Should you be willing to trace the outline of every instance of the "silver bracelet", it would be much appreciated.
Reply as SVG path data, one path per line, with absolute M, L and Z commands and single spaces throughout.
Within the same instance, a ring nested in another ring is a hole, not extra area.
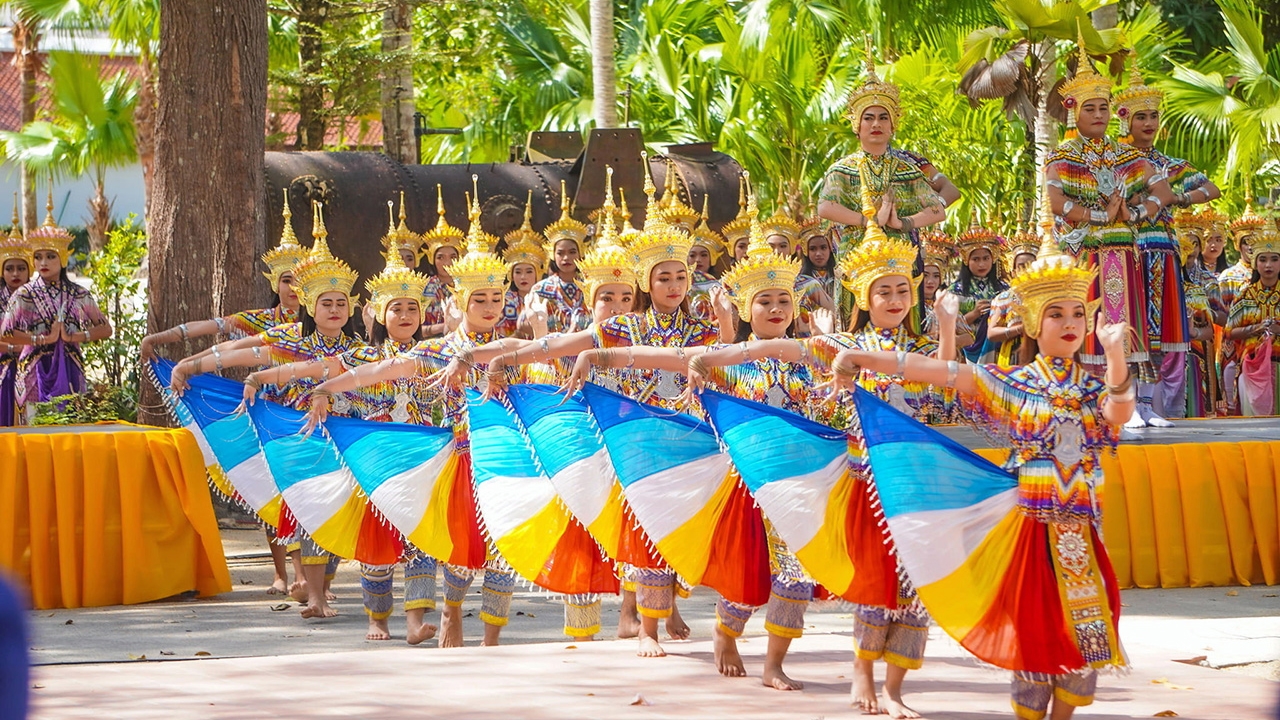
M 1063 189 L 1063 182 L 1059 179 L 1050 179 L 1046 181 L 1047 185 L 1055 187 L 1059 189 Z
M 1067 217 L 1076 205 L 1072 200 L 1068 199 L 1064 202 L 1063 206 L 1062 217 Z
M 545 336 L 539 339 L 539 346 L 545 355 L 549 356 L 549 344 L 548 340 Z
M 212 318 L 217 326 L 219 334 L 225 334 L 225 319 L 221 317 Z
M 897 366 L 896 375 L 900 377 L 904 374 L 906 367 L 907 355 L 906 351 L 898 350 L 896 354 Z
M 743 360 L 743 363 L 747 363 L 751 362 L 750 352 L 746 342 L 739 343 L 739 344 L 739 345 Z
M 216 345 L 211 347 L 211 353 L 215 360 L 215 367 L 216 371 L 222 371 L 221 353 Z
M 945 383 L 945 387 L 950 388 L 954 388 L 958 373 L 959 366 L 958 362 L 954 360 L 949 360 L 947 364 L 948 375 Z
M 188 329 L 185 323 L 183 323 L 177 326 L 180 336 L 183 341 L 187 341 L 189 338 L 189 334 Z
M 626 367 L 630 368 L 634 367 L 635 360 L 634 358 L 633 345 L 627 345 L 628 361 Z
M 321 360 L 322 368 L 322 374 L 321 379 L 322 383 L 328 380 L 330 375 L 330 368 L 327 363 Z
M 1097 226 L 1102 226 L 1107 224 L 1107 213 L 1103 210 L 1091 210 L 1090 213 L 1089 220 L 1090 224 Z

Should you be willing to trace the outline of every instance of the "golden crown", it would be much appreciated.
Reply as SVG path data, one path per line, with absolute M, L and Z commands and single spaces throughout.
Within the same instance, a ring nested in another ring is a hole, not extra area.
M 388 232 L 380 239 L 385 251 L 393 249 L 397 252 L 408 251 L 418 260 L 422 258 L 424 241 L 422 236 L 409 230 L 406 223 L 406 213 L 404 195 L 402 190 L 400 194 L 399 217 L 399 223 L 397 227 L 396 218 L 392 214 L 392 201 L 388 201 L 389 223 Z
M 731 254 L 734 245 L 741 239 L 750 235 L 754 217 L 747 212 L 748 198 L 751 194 L 748 171 L 743 170 L 739 182 L 739 212 L 733 219 L 721 227 L 720 231 L 725 240 L 725 247 Z
M 950 269 L 958 254 L 954 242 L 945 232 L 934 230 L 926 230 L 920 233 L 921 250 L 923 255 L 925 265 L 935 265 L 945 274 Z
M 332 255 L 327 244 L 327 232 L 323 220 L 323 210 L 319 202 L 313 201 L 313 246 L 311 252 L 294 267 L 294 288 L 303 306 L 314 316 L 320 295 L 330 292 L 340 292 L 350 297 L 359 274 L 346 263 Z M 354 314 L 354 302 L 348 308 Z
M 561 214 L 559 219 L 544 228 L 543 232 L 547 240 L 547 254 L 551 256 L 555 244 L 562 240 L 571 240 L 579 246 L 580 251 L 585 250 L 583 245 L 588 233 L 588 226 L 570 216 L 570 205 L 564 180 L 561 180 Z
M 870 310 L 870 291 L 874 282 L 884 277 L 899 275 L 906 277 L 917 283 L 922 277 L 913 275 L 917 252 L 914 246 L 906 241 L 889 239 L 875 220 L 875 210 L 868 183 L 861 186 L 861 195 L 863 214 L 867 219 L 866 231 L 858 247 L 844 256 L 837 266 L 837 273 L 845 287 L 852 292 L 858 308 L 862 310 Z
M 866 36 L 865 60 L 865 78 L 862 86 L 856 89 L 850 94 L 847 104 L 847 116 L 856 125 L 867 108 L 877 106 L 885 108 L 889 112 L 894 128 L 898 124 L 900 113 L 900 94 L 897 86 L 883 81 L 878 77 L 872 52 L 871 38 Z
M 625 239 L 639 233 L 639 230 L 632 225 L 631 221 L 632 215 L 626 201 L 624 188 L 619 188 L 619 195 L 620 199 L 619 212 L 621 220 L 619 237 Z
M 693 244 L 707 249 L 710 254 L 712 264 L 717 262 L 724 249 L 724 240 L 723 236 L 710 228 L 708 224 L 708 211 L 709 195 L 704 195 L 704 202 L 700 222 L 693 230 L 692 235 Z
M 1038 337 L 1044 309 L 1052 303 L 1063 300 L 1075 300 L 1085 304 L 1088 314 L 1088 294 L 1097 274 L 1095 270 L 1079 266 L 1074 258 L 1063 253 L 1056 238 L 1054 218 L 1047 193 L 1041 190 L 1042 200 L 1039 223 L 1042 236 L 1040 249 L 1036 260 L 1010 279 L 1010 286 L 1019 307 L 1019 315 L 1023 320 L 1027 336 L 1034 338 Z
M 664 183 L 664 192 L 659 205 L 658 215 L 664 221 L 686 232 L 691 232 L 702 216 L 695 210 L 684 203 L 680 197 L 680 182 L 674 162 L 667 158 L 667 171 Z
M 1194 250 L 1197 242 L 1202 242 L 1209 228 L 1203 215 L 1189 209 L 1182 209 L 1173 214 L 1173 225 L 1179 245 L 1179 252 L 1181 260 L 1184 265 Z
M 542 271 L 546 266 L 547 256 L 542 244 L 543 236 L 532 228 L 531 219 L 532 191 L 530 189 L 526 205 L 523 223 L 519 228 L 508 233 L 504 238 L 507 244 L 502 258 L 512 267 L 517 264 L 530 264 L 538 271 Z
M 473 192 L 465 195 L 469 209 L 468 213 L 469 227 L 467 232 L 465 249 L 466 253 L 479 252 L 493 253 L 500 239 L 482 230 L 481 211 L 478 200 L 478 176 L 473 173 Z
M 386 308 L 394 299 L 409 298 L 419 302 L 420 320 L 425 320 L 426 308 L 423 297 L 424 290 L 429 281 L 428 277 L 405 266 L 398 250 L 388 249 L 384 254 L 386 266 L 383 271 L 366 281 L 365 288 L 370 294 L 370 303 L 374 309 L 374 316 L 377 322 L 385 322 Z
M 1018 229 L 1009 243 L 1008 251 L 1006 255 L 1010 263 L 1020 255 L 1027 254 L 1034 256 L 1038 254 L 1041 244 L 1040 240 L 1030 225 L 1026 227 Z
M 637 281 L 636 273 L 632 266 L 632 260 L 628 252 L 616 246 L 600 245 L 588 252 L 576 265 L 583 277 L 584 294 L 589 308 L 593 305 L 596 294 L 601 287 L 608 284 L 626 284 L 634 289 Z
M 469 253 L 449 266 L 449 273 L 453 276 L 455 291 L 460 297 L 459 310 L 465 311 L 470 295 L 477 291 L 483 290 L 504 289 L 506 285 L 510 266 L 494 254 L 486 250 Z
M 1250 245 L 1255 263 L 1257 257 L 1262 254 L 1280 254 L 1280 231 L 1278 231 L 1274 223 L 1269 222 L 1250 240 Z
M 441 248 L 446 246 L 453 247 L 461 255 L 464 251 L 463 245 L 466 235 L 463 231 L 450 225 L 445 218 L 445 207 L 443 201 L 441 184 L 437 184 L 437 210 L 438 220 L 436 226 L 421 235 L 422 240 L 426 246 L 428 261 L 434 263 L 436 253 Z
M 751 302 L 758 293 L 769 290 L 782 290 L 794 294 L 795 283 L 800 270 L 800 264 L 798 260 L 770 253 L 768 256 L 754 257 L 749 256 L 738 261 L 726 272 L 721 279 L 724 286 L 728 291 L 742 318 L 749 319 Z
M 1081 29 L 1078 36 L 1078 57 L 1077 68 L 1073 77 L 1063 82 L 1060 89 L 1063 105 L 1068 111 L 1068 128 L 1074 128 L 1076 124 L 1076 115 L 1080 107 L 1091 99 L 1111 99 L 1111 82 L 1096 72 L 1089 58 Z
M 14 193 L 14 209 L 11 229 L 8 236 L 0 239 L 0 266 L 11 259 L 17 259 L 25 262 L 29 272 L 33 269 L 32 251 L 23 237 L 18 210 L 18 193 Z
M 760 222 L 765 239 L 776 234 L 788 239 L 788 255 L 793 254 L 799 241 L 801 229 L 800 224 L 790 216 L 784 203 L 779 202 L 773 214 Z
M 811 205 L 808 216 L 799 221 L 799 248 L 801 252 L 807 255 L 807 243 L 809 239 L 817 235 L 824 235 L 823 219 L 818 217 Z
M 1163 97 L 1163 92 L 1158 88 L 1146 85 L 1140 73 L 1135 50 L 1131 59 L 1131 71 L 1129 85 L 1115 96 L 1116 114 L 1119 120 L 1119 131 L 1122 136 L 1129 134 L 1129 123 L 1134 113 L 1141 112 L 1151 112 L 1159 110 Z
M 284 189 L 283 218 L 283 228 L 280 241 L 277 247 L 264 253 L 261 257 L 262 261 L 268 266 L 269 271 L 262 274 L 271 282 L 273 293 L 277 289 L 281 276 L 285 273 L 293 270 L 294 266 L 308 256 L 308 251 L 299 244 L 292 222 L 292 215 L 288 199 L 288 190 Z
M 628 248 L 628 254 L 635 269 L 640 290 L 650 292 L 650 277 L 653 270 L 658 264 L 669 261 L 678 261 L 687 268 L 689 252 L 693 243 L 691 236 L 676 228 L 660 223 L 655 227 L 646 229 L 633 239 Z
M 624 249 L 616 229 L 615 222 L 618 216 L 618 208 L 614 201 L 612 179 L 614 172 L 612 166 L 606 165 L 606 182 L 603 205 L 597 210 L 596 233 L 593 244 L 597 247 L 620 250 Z
M 969 228 L 956 237 L 956 244 L 961 262 L 966 263 L 973 252 L 979 249 L 986 249 L 991 253 L 994 261 L 1000 257 L 1004 249 L 1004 240 L 995 232 L 983 226 L 979 223 L 975 209 Z
M 1261 231 L 1265 226 L 1272 223 L 1267 219 L 1256 214 L 1251 199 L 1246 204 L 1245 212 L 1237 219 L 1230 222 L 1228 226 L 1234 240 L 1238 243 Z M 33 249 L 38 249 L 33 245 Z
M 54 205 L 51 180 L 49 189 L 46 207 L 47 213 L 43 224 L 27 234 L 27 244 L 33 254 L 41 250 L 51 250 L 57 253 L 64 269 L 67 265 L 70 253 L 70 247 L 74 240 L 73 236 L 65 229 L 57 225 L 53 216 Z

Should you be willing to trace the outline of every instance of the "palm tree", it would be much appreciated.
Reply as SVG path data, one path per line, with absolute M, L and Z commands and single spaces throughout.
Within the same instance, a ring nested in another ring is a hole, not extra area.
M 1257 6 L 1244 0 L 1218 0 L 1229 45 L 1225 50 L 1216 50 L 1196 62 L 1185 64 L 1174 62 L 1172 76 L 1158 83 L 1165 92 L 1165 119 L 1170 132 L 1169 152 L 1181 155 L 1218 178 L 1222 187 L 1236 189 L 1231 194 L 1237 206 L 1243 204 L 1241 189 L 1260 169 L 1280 163 L 1280 47 L 1266 47 L 1263 41 L 1263 16 Z
M 30 122 L 17 132 L 0 132 L 7 157 L 27 168 L 74 176 L 93 173 L 96 194 L 91 198 L 88 227 L 91 251 L 104 247 L 111 220 L 111 204 L 105 194 L 105 173 L 108 168 L 127 164 L 138 159 L 133 115 L 138 95 L 137 83 L 121 72 L 103 82 L 97 57 L 56 51 L 49 56 L 49 71 L 54 104 L 51 120 Z
M 618 123 L 617 112 L 617 85 L 614 47 L 615 43 L 613 0 L 590 0 L 590 20 L 594 109 L 593 114 L 596 127 L 601 128 L 616 127 Z

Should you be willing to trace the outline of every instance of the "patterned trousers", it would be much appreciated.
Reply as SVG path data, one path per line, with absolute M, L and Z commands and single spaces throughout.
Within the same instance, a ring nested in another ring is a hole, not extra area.
M 857 658 L 865 660 L 883 659 L 889 663 L 908 670 L 917 669 L 922 666 L 928 634 L 929 618 L 924 612 L 892 611 L 885 607 L 868 605 L 857 605 L 855 609 L 854 632 L 855 653 Z
M 517 578 L 514 571 L 491 568 L 485 568 L 482 589 L 482 600 L 480 618 L 484 623 L 501 627 L 508 623 L 512 596 Z M 477 569 L 445 564 L 444 569 L 445 591 L 445 602 L 448 607 L 460 607 L 477 574 Z
M 404 610 L 424 609 L 429 612 L 436 608 L 435 594 L 436 590 L 437 562 L 434 558 L 418 553 L 404 560 Z M 361 584 L 365 611 L 373 619 L 384 619 L 390 616 L 393 610 L 392 586 L 395 565 L 377 565 L 361 564 Z
M 1046 716 L 1051 698 L 1075 707 L 1082 707 L 1092 704 L 1097 682 L 1097 671 L 1090 670 L 1084 673 L 1047 674 L 1016 672 L 1012 680 L 1011 701 L 1016 717 L 1022 720 L 1040 720 Z
M 600 632 L 601 618 L 601 596 L 596 593 L 564 595 L 564 633 L 568 636 L 578 638 L 592 636 Z
M 804 582 L 784 582 L 774 575 L 771 580 L 771 593 L 767 604 L 765 627 L 770 634 L 793 639 L 802 636 L 804 613 L 813 596 L 813 584 Z M 728 635 L 735 638 L 741 635 L 747 622 L 759 607 L 730 602 L 721 598 L 716 605 L 716 615 L 719 627 Z

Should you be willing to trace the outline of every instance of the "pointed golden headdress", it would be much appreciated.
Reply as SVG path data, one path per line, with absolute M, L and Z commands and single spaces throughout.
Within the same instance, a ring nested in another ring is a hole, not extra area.
M 744 321 L 749 322 L 751 302 L 758 293 L 768 290 L 785 290 L 794 296 L 795 282 L 800 270 L 800 262 L 790 256 L 775 254 L 766 241 L 766 231 L 760 220 L 753 220 L 747 256 L 737 261 L 724 275 L 721 280 Z M 748 211 L 754 219 L 756 212 L 754 196 L 750 196 Z
M 46 207 L 47 215 L 42 225 L 27 234 L 27 244 L 33 254 L 41 250 L 50 250 L 56 252 L 60 259 L 62 267 L 66 267 L 69 259 L 70 247 L 74 240 L 73 236 L 65 229 L 57 225 L 53 216 L 54 205 L 53 201 L 52 180 L 49 187 Z
M 772 215 L 761 221 L 762 230 L 766 239 L 771 236 L 778 235 L 785 237 L 788 242 L 787 255 L 793 255 L 800 238 L 800 224 L 790 215 L 789 210 L 780 193 L 779 200 Z
M 1111 98 L 1111 82 L 1096 72 L 1087 53 L 1082 30 L 1078 33 L 1078 60 L 1075 74 L 1061 85 L 1060 92 L 1063 104 L 1067 111 L 1067 128 L 1075 129 L 1078 110 L 1082 105 L 1090 100 Z
M 413 254 L 415 260 L 420 261 L 424 251 L 424 241 L 422 236 L 409 230 L 406 224 L 406 212 L 404 195 L 403 190 L 400 194 L 399 215 L 399 222 L 398 227 L 392 212 L 393 201 L 388 201 L 389 223 L 388 232 L 380 239 L 385 251 L 395 250 L 397 252 L 407 251 Z
M 466 236 L 463 231 L 450 225 L 445 218 L 445 207 L 443 201 L 441 184 L 437 184 L 437 210 L 438 220 L 436 226 L 421 235 L 421 237 L 427 248 L 427 257 L 429 262 L 434 263 L 437 251 L 443 247 L 453 247 L 460 255 L 464 253 L 463 244 Z
M 700 220 L 692 233 L 693 244 L 708 250 L 713 265 L 717 262 L 724 249 L 724 238 L 718 233 L 710 228 L 708 224 L 708 211 L 709 195 L 704 195 L 704 202 Z
M 917 250 L 910 242 L 888 238 L 875 220 L 876 210 L 870 194 L 869 184 L 863 184 L 861 189 L 863 213 L 867 220 L 866 231 L 861 242 L 855 250 L 846 254 L 838 264 L 837 271 L 843 285 L 852 292 L 858 308 L 862 310 L 870 310 L 870 291 L 873 284 L 881 278 L 901 275 L 918 284 L 922 276 L 913 276 Z
M 926 229 L 919 234 L 924 266 L 932 265 L 937 266 L 944 278 L 948 276 L 958 256 L 957 248 L 949 235 L 942 231 Z
M 1237 245 L 1243 240 L 1252 245 L 1252 236 L 1263 230 L 1265 226 L 1273 224 L 1270 220 L 1259 215 L 1255 212 L 1251 198 L 1246 203 L 1246 207 L 1242 215 L 1228 224 L 1228 228 Z M 33 250 L 38 249 L 33 246 Z
M 271 283 L 273 293 L 277 290 L 281 277 L 284 273 L 292 271 L 297 263 L 307 257 L 308 251 L 299 244 L 292 222 L 292 215 L 288 199 L 288 190 L 284 189 L 283 218 L 283 228 L 280 241 L 278 246 L 262 255 L 261 259 L 268 266 L 269 271 L 263 274 Z
M 956 243 L 961 262 L 967 263 L 972 253 L 980 249 L 986 249 L 991 253 L 993 261 L 999 260 L 1004 250 L 1004 241 L 997 233 L 980 224 L 975 207 L 969 228 L 956 237 Z
M 18 194 L 15 192 L 13 223 L 8 236 L 0 239 L 0 269 L 7 260 L 15 259 L 25 261 L 29 274 L 33 269 L 32 251 L 22 235 L 22 230 L 18 210 Z
M 613 226 L 614 205 L 612 195 L 612 168 L 606 165 L 606 196 L 599 222 L 599 229 L 595 245 L 577 264 L 578 270 L 582 274 L 585 297 L 589 308 L 594 304 L 595 295 L 602 286 L 609 284 L 626 284 L 634 290 L 637 278 L 630 254 L 624 247 Z M 632 235 L 637 235 L 633 229 Z
M 506 248 L 503 254 L 503 260 L 513 267 L 517 264 L 528 264 L 533 266 L 537 272 L 542 272 L 545 268 L 547 260 L 547 255 L 543 247 L 544 237 L 531 227 L 532 197 L 533 191 L 529 190 L 523 223 L 519 228 L 508 233 L 504 238 L 506 242 Z
M 743 170 L 739 182 L 739 211 L 736 217 L 721 227 L 721 233 L 725 239 L 725 248 L 732 255 L 734 245 L 743 238 L 750 236 L 753 222 L 756 218 L 748 213 L 747 209 L 749 196 L 751 192 L 749 181 L 750 176 L 748 171 Z
M 1055 221 L 1047 194 L 1043 190 L 1039 224 L 1042 235 L 1041 247 L 1037 259 L 1010 280 L 1010 285 L 1018 306 L 1018 316 L 1022 318 L 1027 337 L 1038 338 L 1044 309 L 1052 303 L 1066 300 L 1086 303 L 1086 315 L 1091 309 L 1088 305 L 1089 290 L 1096 276 L 1096 271 L 1077 265 L 1075 259 L 1061 251 L 1055 233 Z
M 873 55 L 871 38 L 869 34 L 866 38 L 865 76 L 863 84 L 851 93 L 847 103 L 847 117 L 855 124 L 855 130 L 866 108 L 878 106 L 886 109 L 890 115 L 893 126 L 897 127 L 901 112 L 898 86 L 882 81 L 877 74 Z
M 1280 231 L 1278 231 L 1274 222 L 1268 222 L 1250 241 L 1250 247 L 1254 259 L 1263 254 L 1280 254 Z
M 588 234 L 588 229 L 585 224 L 573 218 L 570 213 L 570 204 L 566 189 L 565 181 L 561 180 L 561 214 L 559 219 L 544 228 L 543 232 L 547 240 L 547 253 L 550 257 L 554 252 L 554 245 L 561 240 L 571 240 L 577 244 L 580 252 L 586 251 L 584 242 Z
M 1156 87 L 1146 85 L 1141 75 L 1137 60 L 1137 55 L 1135 50 L 1130 58 L 1131 64 L 1130 80 L 1127 87 L 1115 96 L 1116 114 L 1119 121 L 1119 136 L 1126 136 L 1130 134 L 1130 120 L 1136 112 L 1153 112 L 1159 110 L 1163 97 L 1163 92 Z
M 398 250 L 391 246 L 384 253 L 386 265 L 383 271 L 366 281 L 365 286 L 370 295 L 370 303 L 374 310 L 374 316 L 377 322 L 385 323 L 386 308 L 394 299 L 407 298 L 418 301 L 421 321 L 425 321 L 426 307 L 423 297 L 424 290 L 429 281 L 428 277 L 405 266 Z
M 632 214 L 626 201 L 624 188 L 619 188 L 619 211 L 621 220 L 620 225 L 619 237 L 625 240 L 639 233 L 638 229 L 634 227 L 631 223 Z
M 455 291 L 459 296 L 459 309 L 465 313 L 471 293 L 482 290 L 505 289 L 510 269 L 509 265 L 493 253 L 491 239 L 496 243 L 496 238 L 480 230 L 480 210 L 477 198 L 472 199 L 469 212 L 470 228 L 467 237 L 466 254 L 450 266 L 449 271 L 454 280 Z M 473 189 L 477 179 L 473 174 Z
M 684 203 L 680 196 L 680 182 L 674 161 L 667 158 L 667 171 L 664 186 L 664 192 L 659 204 L 660 208 L 658 213 L 664 221 L 686 232 L 692 232 L 700 217 L 698 212 Z
M 329 292 L 340 292 L 349 297 L 358 278 L 358 273 L 346 263 L 332 255 L 327 243 L 327 232 L 323 219 L 323 209 L 319 202 L 313 200 L 313 246 L 309 254 L 294 267 L 294 279 L 293 286 L 303 307 L 314 317 L 320 296 Z M 354 313 L 354 303 L 349 303 L 349 312 Z
M 1203 214 L 1191 209 L 1180 209 L 1173 214 L 1173 226 L 1179 245 L 1179 252 L 1184 266 L 1194 249 L 1198 241 L 1203 248 L 1203 242 L 1206 237 L 1211 226 L 1209 218 Z
M 689 234 L 670 224 L 652 200 L 653 187 L 652 180 L 647 171 L 647 156 L 642 153 L 646 170 L 645 192 L 649 200 L 646 212 L 646 219 L 643 230 L 631 239 L 627 252 L 635 271 L 640 289 L 646 292 L 650 291 L 650 276 L 655 266 L 665 261 L 677 261 L 688 267 L 688 257 L 693 241 Z

